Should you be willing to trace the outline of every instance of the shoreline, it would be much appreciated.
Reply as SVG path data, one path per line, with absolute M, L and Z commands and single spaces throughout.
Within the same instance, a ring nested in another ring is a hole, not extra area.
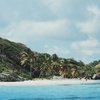
M 96 83 L 96 80 L 89 80 L 81 79 L 83 80 L 75 79 L 60 79 L 59 80 L 57 79 L 48 80 L 46 79 L 41 80 L 43 79 L 35 79 L 37 80 L 32 80 L 17 82 L 0 82 L 0 86 L 35 86 L 48 85 L 70 85 L 74 84 L 72 85 L 77 84 L 89 84 Z

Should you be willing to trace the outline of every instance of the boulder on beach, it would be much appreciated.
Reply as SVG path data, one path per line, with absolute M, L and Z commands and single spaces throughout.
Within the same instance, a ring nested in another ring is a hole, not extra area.
M 5 81 L 3 82 L 12 81 L 23 81 L 24 79 L 25 78 L 15 75 L 17 74 L 4 72 L 2 73 L 0 73 L 0 81 Z

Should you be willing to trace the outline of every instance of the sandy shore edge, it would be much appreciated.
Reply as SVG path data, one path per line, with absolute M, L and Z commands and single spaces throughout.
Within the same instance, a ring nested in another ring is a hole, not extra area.
M 95 83 L 95 80 L 89 80 L 81 79 L 83 80 L 75 79 L 66 79 L 54 80 L 50 80 L 42 79 L 44 80 L 38 79 L 36 80 L 32 80 L 20 82 L 0 82 L 0 86 L 28 86 L 41 85 L 61 85 L 65 84 L 63 85 L 72 84 L 84 84 Z

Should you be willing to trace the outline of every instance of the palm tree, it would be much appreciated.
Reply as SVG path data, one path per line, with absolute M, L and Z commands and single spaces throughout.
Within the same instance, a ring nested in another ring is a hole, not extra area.
M 20 57 L 21 62 L 20 60 L 20 62 L 22 66 L 26 66 L 24 65 L 28 62 L 29 58 L 28 60 L 29 56 L 26 52 L 22 51 L 24 52 L 21 52 Z
M 30 63 L 30 77 L 32 80 L 32 73 L 33 63 L 33 59 L 31 58 L 29 59 Z
M 40 64 L 39 63 L 40 69 L 40 73 L 39 77 L 42 78 L 47 77 L 49 73 L 51 61 L 51 58 L 49 54 L 45 53 L 44 54 L 40 54 L 39 60 Z
M 21 59 L 21 64 L 25 69 L 26 65 L 29 65 L 30 67 L 30 77 L 32 80 L 32 71 L 33 65 L 35 61 L 34 60 L 34 54 L 33 53 L 29 55 L 28 54 L 28 53 L 24 51 L 22 52 L 21 52 L 20 56 L 21 54 L 20 61 Z
M 72 70 L 71 75 L 72 73 L 72 78 L 77 78 L 79 75 L 79 73 L 77 69 L 73 68 L 70 70 Z
M 4 45 L 0 44 L 0 51 L 1 61 L 3 62 L 6 55 L 4 53 L 4 49 L 5 49 Z
M 21 67 L 19 72 L 22 76 L 22 71 L 23 73 L 26 66 L 26 64 L 28 61 L 28 54 L 27 53 L 23 51 L 23 52 L 20 53 L 20 63 L 22 67 Z
M 34 52 L 36 53 L 31 53 L 29 56 L 29 61 L 30 65 L 29 63 L 30 67 L 30 76 L 32 80 L 33 74 L 33 73 L 38 72 L 39 72 L 38 69 L 39 62 L 37 61 L 39 61 L 39 57 L 38 53 Z M 34 67 L 35 68 L 33 68 L 33 67 Z M 33 70 L 34 69 L 34 72 Z M 37 76 L 36 75 L 36 77 L 37 77 Z

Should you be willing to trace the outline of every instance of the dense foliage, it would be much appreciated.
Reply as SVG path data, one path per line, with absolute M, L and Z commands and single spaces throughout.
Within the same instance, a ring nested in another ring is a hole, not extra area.
M 39 78 L 46 78 L 50 79 L 54 78 L 54 76 L 65 78 L 86 78 L 91 79 L 95 73 L 99 73 L 100 69 L 100 68 L 96 68 L 94 67 L 100 63 L 100 59 L 99 61 L 95 61 L 89 64 L 83 64 L 85 63 L 81 61 L 77 61 L 72 58 L 68 59 L 58 57 L 56 54 L 50 55 L 46 53 L 40 53 L 34 52 L 32 51 L 23 44 L 19 43 L 12 42 L 8 40 L 0 38 L 0 74 L 0 80 L 3 81 L 17 81 L 30 79 Z

